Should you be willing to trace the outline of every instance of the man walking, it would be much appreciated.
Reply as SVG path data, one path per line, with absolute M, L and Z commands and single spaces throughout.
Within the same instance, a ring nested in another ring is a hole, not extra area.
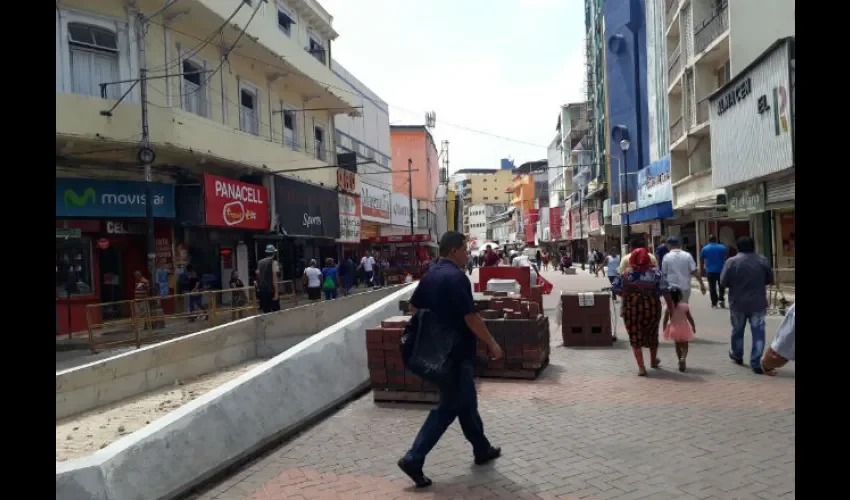
M 279 295 L 279 289 L 280 273 L 279 264 L 276 259 L 276 248 L 270 244 L 265 249 L 266 257 L 259 261 L 257 267 L 257 297 L 262 313 L 268 313 L 280 310 Z
M 689 303 L 691 291 L 691 278 L 694 277 L 698 280 L 700 286 L 700 290 L 703 295 L 706 293 L 706 288 L 701 276 L 697 271 L 697 266 L 693 256 L 689 253 L 682 250 L 678 237 L 672 236 L 666 241 L 668 250 L 661 261 L 661 270 L 668 284 L 673 287 L 678 288 L 681 292 L 682 302 Z
M 654 251 L 659 268 L 663 265 L 663 261 L 665 257 L 670 251 L 669 244 L 663 242 L 657 246 Z
M 493 248 L 488 244 L 485 249 L 484 262 L 484 266 L 491 267 L 499 266 L 500 259 L 497 253 L 491 249 Z
M 474 463 L 478 465 L 487 463 L 499 457 L 502 449 L 492 446 L 484 434 L 483 423 L 479 414 L 473 370 L 476 357 L 476 338 L 482 340 L 488 347 L 494 359 L 500 359 L 503 355 L 502 349 L 492 337 L 474 304 L 470 281 L 460 268 L 467 263 L 466 237 L 461 233 L 450 231 L 442 236 L 439 243 L 440 258 L 420 281 L 410 300 L 411 311 L 428 308 L 443 324 L 449 325 L 462 335 L 451 356 L 457 364 L 454 382 L 439 387 L 439 403 L 430 412 L 410 449 L 398 462 L 400 469 L 412 479 L 419 488 L 430 486 L 433 482 L 423 474 L 423 467 L 426 457 L 455 419 L 459 420 L 463 434 L 473 447 Z
M 725 287 L 719 283 L 721 274 L 728 251 L 725 245 L 717 242 L 716 236 L 710 235 L 708 244 L 702 248 L 700 254 L 704 269 L 704 273 L 707 277 L 712 308 L 716 308 L 719 304 L 720 308 L 725 308 Z M 718 292 L 718 284 L 719 286 L 719 295 Z
M 774 283 L 773 272 L 764 257 L 755 253 L 755 244 L 751 237 L 745 236 L 737 239 L 738 254 L 726 261 L 720 276 L 720 284 L 729 290 L 729 305 L 732 330 L 729 356 L 736 364 L 743 365 L 744 335 L 747 322 L 749 322 L 752 335 L 752 345 L 750 357 L 750 365 L 754 373 L 763 374 L 764 372 L 760 365 L 765 345 L 765 320 L 767 305 L 766 287 Z
M 375 287 L 376 285 L 374 274 L 374 269 L 376 262 L 373 256 L 367 251 L 360 261 L 359 270 L 361 269 L 365 274 L 367 286 Z

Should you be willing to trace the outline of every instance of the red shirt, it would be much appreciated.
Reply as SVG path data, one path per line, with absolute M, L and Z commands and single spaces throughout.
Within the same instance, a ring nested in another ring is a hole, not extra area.
M 497 266 L 500 260 L 496 252 L 492 252 L 485 253 L 484 262 L 485 266 Z

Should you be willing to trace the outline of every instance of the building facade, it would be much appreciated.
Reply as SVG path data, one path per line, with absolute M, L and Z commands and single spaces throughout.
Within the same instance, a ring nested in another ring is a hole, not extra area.
M 793 38 L 783 38 L 776 42 L 710 97 L 710 119 L 714 140 L 711 153 L 713 165 L 712 176 L 713 186 L 725 190 L 726 217 L 722 220 L 710 221 L 707 229 L 729 246 L 734 246 L 734 233 L 725 227 L 731 221 L 747 222 L 759 250 L 777 270 L 777 280 L 781 283 L 794 283 L 795 272 L 795 43 Z
M 159 295 L 177 292 L 176 279 L 191 262 L 207 287 L 227 287 L 231 271 L 238 271 L 247 282 L 252 278 L 254 264 L 268 242 L 279 246 L 285 275 L 297 275 L 300 260 L 320 257 L 319 247 L 334 249 L 339 236 L 337 195 L 322 197 L 322 222 L 328 212 L 328 230 L 314 235 L 318 215 L 307 215 L 311 231 L 305 229 L 303 215 L 296 236 L 283 228 L 274 176 L 285 172 L 296 182 L 334 192 L 338 187 L 337 169 L 317 168 L 336 163 L 334 116 L 340 113 L 358 113 L 358 104 L 330 67 L 330 45 L 338 37 L 329 14 L 314 1 L 282 0 L 273 3 L 186 0 L 166 8 L 150 19 L 140 16 L 167 6 L 166 0 L 131 5 L 118 1 L 66 0 L 56 5 L 57 312 L 60 324 L 75 330 L 85 329 L 85 304 L 128 299 L 134 270 L 145 272 Z M 142 115 L 141 88 L 137 80 L 141 66 L 148 70 L 146 101 L 152 171 L 156 255 L 152 275 L 146 262 L 145 183 L 139 159 Z
M 359 191 L 361 208 L 364 202 L 368 203 L 368 214 L 361 209 L 360 232 L 356 239 L 360 247 L 357 252 L 361 252 L 370 240 L 391 233 L 390 203 L 393 184 L 389 114 L 388 105 L 376 94 L 337 61 L 333 60 L 331 66 L 335 75 L 344 82 L 358 102 L 362 116 L 338 115 L 335 119 L 337 151 L 341 153 L 354 153 L 356 157 L 356 170 L 359 174 L 360 186 Z

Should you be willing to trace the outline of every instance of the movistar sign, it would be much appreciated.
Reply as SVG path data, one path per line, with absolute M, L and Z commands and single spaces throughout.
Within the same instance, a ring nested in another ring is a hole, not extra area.
M 65 217 L 144 217 L 146 208 L 145 182 L 56 178 L 56 216 Z M 154 217 L 175 218 L 174 188 L 173 184 L 152 183 L 152 198 Z

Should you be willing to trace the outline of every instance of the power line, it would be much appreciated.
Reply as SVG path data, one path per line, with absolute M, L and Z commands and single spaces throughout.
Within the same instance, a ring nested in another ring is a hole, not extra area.
M 344 88 L 303 75 L 292 68 L 288 68 L 272 64 L 265 61 L 236 50 L 230 52 L 238 54 L 246 59 L 255 61 L 275 69 L 281 70 L 298 77 L 309 79 L 328 88 L 339 90 L 363 99 L 363 95 L 355 90 L 348 88 Z M 540 148 L 547 149 L 549 145 L 542 145 L 481 130 L 464 125 L 456 124 L 440 120 L 440 124 L 466 131 L 495 138 L 502 140 Z M 166 26 L 173 31 L 193 39 L 200 41 L 205 40 L 170 26 Z M 400 111 L 413 114 L 417 114 L 417 112 L 406 108 L 389 103 L 387 105 Z M 223 47 L 210 43 L 213 47 L 223 48 Z M 152 20 L 151 23 L 165 26 Z

